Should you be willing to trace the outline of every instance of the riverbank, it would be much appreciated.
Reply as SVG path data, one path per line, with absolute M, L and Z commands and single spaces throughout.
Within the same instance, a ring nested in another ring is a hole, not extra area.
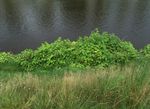
M 145 46 L 143 49 L 139 50 L 135 49 L 131 43 L 120 39 L 113 34 L 106 33 L 102 33 L 97 31 L 91 33 L 91 35 L 80 38 L 76 41 L 65 40 L 59 39 L 52 43 L 45 43 L 35 50 L 25 50 L 18 54 L 7 53 L 1 52 L 0 55 L 0 109 L 148 109 L 150 106 L 150 80 L 149 82 L 150 74 L 150 45 Z

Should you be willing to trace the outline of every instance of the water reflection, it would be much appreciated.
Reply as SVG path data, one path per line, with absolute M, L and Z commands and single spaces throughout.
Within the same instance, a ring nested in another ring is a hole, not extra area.
M 26 48 L 36 48 L 41 42 L 46 41 L 51 41 L 55 40 L 58 36 L 62 36 L 64 38 L 77 39 L 78 36 L 81 35 L 89 34 L 91 30 L 98 27 L 105 31 L 107 31 L 115 33 L 124 39 L 132 41 L 135 45 L 135 46 L 139 48 L 144 46 L 145 44 L 150 43 L 150 36 L 149 38 L 150 33 L 149 28 L 150 30 L 150 1 L 148 0 L 89 0 L 25 0 L 0 0 L 0 51 L 10 51 L 17 52 Z

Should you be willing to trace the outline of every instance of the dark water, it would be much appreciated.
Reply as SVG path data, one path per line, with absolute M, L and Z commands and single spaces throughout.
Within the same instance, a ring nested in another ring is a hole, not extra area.
M 112 32 L 120 36 L 122 39 L 129 40 L 136 46 L 134 47 L 140 48 L 149 43 L 150 43 L 150 0 L 0 0 L 0 51 L 7 51 L 18 52 L 26 48 L 35 48 L 40 45 L 41 42 L 46 41 L 50 42 L 55 40 L 58 36 L 62 36 L 64 38 L 69 38 L 73 40 L 77 39 L 79 35 L 85 35 L 89 33 L 96 28 L 100 28 L 104 31 Z

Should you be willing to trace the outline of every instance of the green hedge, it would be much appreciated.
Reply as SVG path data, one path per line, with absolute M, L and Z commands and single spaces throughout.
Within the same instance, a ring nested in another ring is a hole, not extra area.
M 54 42 L 50 44 L 46 42 L 41 45 L 40 47 L 35 50 L 28 49 L 16 55 L 13 55 L 9 53 L 0 53 L 0 63 L 9 62 L 13 61 L 14 62 L 18 65 L 24 69 L 29 70 L 33 70 L 39 68 L 47 69 L 64 68 L 64 67 L 71 68 L 80 68 L 91 67 L 95 66 L 106 67 L 110 65 L 120 64 L 124 64 L 128 62 L 137 58 L 139 53 L 133 46 L 130 42 L 125 41 L 121 40 L 116 36 L 114 34 L 110 34 L 106 32 L 101 33 L 98 31 L 93 31 L 90 36 L 86 36 L 82 37 L 75 41 L 71 41 L 67 39 L 63 40 L 60 38 Z M 150 56 L 150 45 L 149 45 L 139 52 L 143 54 L 146 56 Z
M 9 53 L 4 52 L 0 52 L 0 64 L 8 63 L 12 63 L 15 62 L 15 58 L 14 55 L 8 52 Z

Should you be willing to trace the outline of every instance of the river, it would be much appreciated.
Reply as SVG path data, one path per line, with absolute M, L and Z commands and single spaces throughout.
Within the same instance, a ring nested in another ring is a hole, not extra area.
M 103 31 L 107 31 L 111 33 L 115 33 L 117 35 L 122 39 L 127 40 L 132 42 L 136 48 L 141 48 L 150 42 L 150 0 L 0 0 L 0 51 L 4 51 L 19 52 L 27 48 L 34 48 L 38 47 L 41 43 L 45 41 L 52 42 L 59 37 L 68 38 L 72 40 L 76 40 L 80 36 L 91 34 L 89 33 L 96 28 L 100 28 Z

